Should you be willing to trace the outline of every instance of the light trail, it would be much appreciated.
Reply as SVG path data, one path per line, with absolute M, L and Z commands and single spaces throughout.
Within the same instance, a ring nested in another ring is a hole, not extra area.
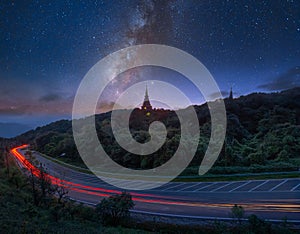
M 107 197 L 111 195 L 112 194 L 121 194 L 122 192 L 118 190 L 107 189 L 94 187 L 80 184 L 69 181 L 64 180 L 45 173 L 46 178 L 50 180 L 52 184 L 68 187 L 66 186 L 70 186 L 70 189 L 75 191 L 84 193 L 89 194 L 91 194 L 103 197 Z M 23 166 L 25 168 L 32 172 L 36 177 L 40 177 L 40 170 L 36 167 L 27 159 L 20 153 L 17 151 L 28 147 L 29 146 L 25 144 L 20 146 L 19 146 L 12 149 L 11 152 L 15 157 Z M 182 202 L 169 202 L 152 199 L 145 199 L 134 197 L 133 198 L 133 200 L 137 201 L 154 203 L 152 202 L 155 202 L 165 204 L 186 204 Z M 132 196 L 145 197 L 153 197 L 160 198 L 171 199 L 171 197 L 161 196 L 153 194 L 142 194 L 133 192 L 129 192 Z M 103 192 L 105 193 L 100 193 Z
M 176 200 L 176 197 L 155 195 L 156 194 L 146 194 L 142 193 L 130 192 L 132 196 L 133 201 L 156 204 L 185 206 L 200 207 L 223 208 L 230 209 L 234 204 L 230 203 L 209 203 L 186 201 L 180 201 Z M 51 182 L 53 184 L 66 187 L 74 191 L 79 193 L 93 195 L 102 198 L 117 194 L 121 194 L 123 191 L 95 187 L 72 182 L 55 177 L 47 173 L 44 173 L 45 177 L 49 179 Z M 241 205 L 245 208 L 251 208 L 251 210 L 265 211 L 269 211 L 271 210 L 276 211 L 299 212 L 300 204 L 262 204 L 244 203 L 239 205 Z M 17 150 L 26 149 L 29 145 L 25 144 L 11 149 L 11 153 L 20 164 L 29 171 L 36 177 L 40 177 L 40 169 L 35 166 L 24 156 Z

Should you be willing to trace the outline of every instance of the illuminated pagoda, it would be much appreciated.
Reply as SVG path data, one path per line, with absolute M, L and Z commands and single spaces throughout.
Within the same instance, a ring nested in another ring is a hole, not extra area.
M 146 87 L 144 101 L 141 107 L 141 109 L 148 112 L 147 114 L 149 113 L 150 115 L 149 111 L 153 110 L 152 109 L 151 103 L 150 103 L 149 99 L 147 85 Z

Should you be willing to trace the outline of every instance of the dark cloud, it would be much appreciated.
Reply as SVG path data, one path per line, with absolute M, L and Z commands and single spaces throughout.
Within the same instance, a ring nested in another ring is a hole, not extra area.
M 116 104 L 113 102 L 101 102 L 97 104 L 96 113 L 103 113 L 107 112 L 112 111 L 112 110 L 115 106 L 115 109 L 126 109 L 126 108 L 120 105 Z
M 49 102 L 61 100 L 63 97 L 61 95 L 55 94 L 48 94 L 43 96 L 38 100 L 44 102 Z
M 229 96 L 229 92 L 227 91 L 221 91 L 221 96 L 222 94 L 223 98 L 227 98 Z M 216 99 L 219 95 L 219 93 L 213 93 L 208 96 L 212 99 Z
M 1 90 L 8 90 L 0 86 L 0 116 L 20 116 L 40 114 L 50 114 L 48 115 L 57 114 L 70 114 L 72 109 L 73 95 L 65 92 L 53 91 L 48 91 L 43 95 L 40 93 L 44 90 L 34 85 L 32 88 L 25 86 L 22 92 L 14 88 L 12 84 L 8 82 L 5 87 L 12 87 L 10 91 L 2 93 Z M 29 93 L 31 95 L 23 95 Z M 19 93 L 24 96 L 18 95 Z
M 31 106 L 29 105 L 20 105 L 18 106 L 14 106 L 0 107 L 0 115 L 20 115 L 25 114 L 30 112 Z
M 298 66 L 299 67 L 295 67 L 286 72 L 282 74 L 278 77 L 273 80 L 272 82 L 261 85 L 258 86 L 259 89 L 264 89 L 270 91 L 278 91 L 293 88 L 299 86 L 300 86 L 300 67 Z
M 8 116 L 9 115 L 13 116 L 22 115 L 45 114 L 71 114 L 73 99 L 70 97 L 65 97 L 61 95 L 57 94 L 49 94 L 41 97 L 42 98 L 29 100 L 24 99 L 24 101 L 13 101 L 15 102 L 9 101 L 0 103 L 0 115 Z

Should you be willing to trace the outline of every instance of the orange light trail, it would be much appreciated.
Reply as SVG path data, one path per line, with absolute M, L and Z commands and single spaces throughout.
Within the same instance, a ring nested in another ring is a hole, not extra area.
M 107 197 L 111 195 L 109 194 L 121 194 L 122 192 L 117 190 L 107 189 L 94 187 L 80 184 L 69 181 L 64 180 L 45 173 L 45 176 L 50 180 L 52 184 L 54 184 L 62 186 L 70 186 L 70 190 L 71 188 L 74 192 L 75 191 L 92 195 L 98 195 L 96 196 Z M 12 149 L 11 152 L 15 157 L 23 166 L 25 168 L 32 172 L 36 177 L 40 177 L 40 172 L 38 168 L 31 164 L 22 154 L 17 151 L 28 147 L 28 146 L 29 145 L 25 144 L 20 146 L 19 146 Z M 152 202 L 161 203 L 182 205 L 186 203 L 180 202 L 168 202 L 160 200 L 148 199 L 139 198 L 133 197 L 133 200 L 137 201 L 146 202 Z M 131 191 L 131 195 L 136 196 L 143 197 L 147 197 L 168 198 L 164 196 L 159 196 L 152 194 L 143 194 L 132 192 Z M 105 192 L 103 193 L 100 192 Z M 108 194 L 105 193 L 110 193 Z
M 205 203 L 185 201 L 171 201 L 172 197 L 155 195 L 153 194 L 143 194 L 132 192 L 129 193 L 134 196 L 131 198 L 135 201 L 147 203 L 152 203 L 168 205 L 192 206 L 197 207 L 206 207 L 225 208 L 230 209 L 234 204 L 226 203 L 215 203 L 213 204 L 209 203 Z M 107 189 L 94 187 L 80 184 L 69 181 L 64 180 L 45 173 L 45 175 L 51 182 L 53 184 L 66 187 L 69 186 L 70 189 L 77 192 L 102 197 L 108 197 L 112 194 L 121 194 L 122 192 L 117 190 Z M 263 210 L 270 211 L 270 209 L 277 210 L 292 212 L 299 212 L 300 205 L 292 204 L 294 205 L 286 204 L 247 204 L 240 204 L 246 208 L 250 208 L 253 210 Z M 40 170 L 29 162 L 18 150 L 23 149 L 29 146 L 26 144 L 11 149 L 12 154 L 23 166 L 23 167 L 32 172 L 33 176 L 40 177 Z M 140 198 L 142 197 L 151 197 L 162 198 L 166 200 L 156 199 L 152 199 Z

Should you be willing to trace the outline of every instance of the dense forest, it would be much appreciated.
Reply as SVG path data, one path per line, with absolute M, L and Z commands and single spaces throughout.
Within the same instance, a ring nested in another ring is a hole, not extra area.
M 276 93 L 254 93 L 234 99 L 224 98 L 227 114 L 227 129 L 225 142 L 219 158 L 210 172 L 215 173 L 232 173 L 247 170 L 251 172 L 262 171 L 285 171 L 298 170 L 299 166 L 300 140 L 300 87 Z M 120 147 L 113 136 L 110 123 L 111 112 L 100 114 L 95 116 L 96 127 L 99 140 L 110 157 L 118 163 L 129 168 L 140 169 L 154 168 L 168 161 L 177 149 L 180 141 L 180 123 L 175 112 L 170 110 L 153 110 L 150 116 L 146 115 L 142 110 L 136 109 L 132 113 L 130 119 L 130 130 L 133 138 L 140 143 L 147 142 L 149 138 L 148 127 L 151 122 L 158 120 L 165 124 L 167 131 L 167 139 L 164 144 L 158 151 L 151 155 L 142 156 L 129 153 Z M 25 133 L 12 140 L 20 142 L 30 143 L 34 149 L 50 156 L 79 165 L 84 165 L 77 151 L 72 134 L 72 123 L 68 120 L 61 120 Z M 200 139 L 195 157 L 190 164 L 190 168 L 199 166 L 205 153 L 210 136 L 210 116 L 207 104 L 194 107 L 198 116 L 200 128 Z M 85 139 L 85 144 L 89 144 L 89 139 Z

